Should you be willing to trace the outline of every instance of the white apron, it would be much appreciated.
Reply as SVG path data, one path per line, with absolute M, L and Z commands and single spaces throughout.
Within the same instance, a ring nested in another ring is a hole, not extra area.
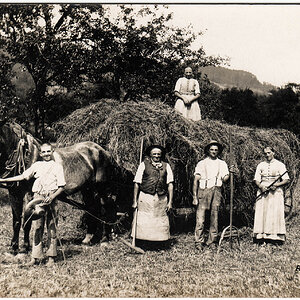
M 157 194 L 153 195 L 144 193 L 140 190 L 138 201 L 137 221 L 136 228 L 136 238 L 139 239 L 153 241 L 167 241 L 170 237 L 170 232 L 169 219 L 166 211 L 168 200 L 166 195 L 160 196 Z
M 185 118 L 195 121 L 197 121 L 201 120 L 201 114 L 200 107 L 197 100 L 192 102 L 191 105 L 185 105 L 183 101 L 183 100 L 178 98 L 175 104 L 175 110 L 182 114 Z

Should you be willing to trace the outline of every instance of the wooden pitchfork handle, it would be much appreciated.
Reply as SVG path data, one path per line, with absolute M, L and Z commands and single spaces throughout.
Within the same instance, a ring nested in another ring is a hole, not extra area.
M 134 215 L 132 225 L 132 243 L 131 243 L 120 237 L 120 241 L 134 250 L 139 253 L 144 254 L 145 252 L 144 250 L 136 246 L 135 245 L 136 234 L 137 220 L 137 214 L 138 210 L 137 205 L 134 212 Z M 140 151 L 140 156 L 139 160 L 140 164 L 142 162 L 143 144 L 143 139 L 142 137 Z
M 137 216 L 138 210 L 136 206 L 134 213 L 133 221 L 132 226 L 132 247 L 135 247 L 136 234 L 137 220 Z
M 269 192 L 269 190 L 274 184 L 280 180 L 283 176 L 284 175 L 288 172 L 286 171 L 282 174 L 267 187 L 267 190 L 261 193 L 256 197 L 255 201 L 257 201 L 260 197 Z
M 120 237 L 120 241 L 134 250 L 139 253 L 144 254 L 145 252 L 144 250 L 140 248 L 135 245 L 136 234 L 137 220 L 137 214 L 138 210 L 136 206 L 134 213 L 134 216 L 132 224 L 132 243 L 130 243 L 124 239 Z M 140 159 L 140 164 L 142 160 L 143 144 L 143 137 L 141 142 Z
M 234 183 L 233 174 L 234 173 L 230 172 L 230 226 L 229 224 L 230 232 L 230 247 L 232 250 L 232 236 L 233 212 L 233 206 L 234 188 Z M 231 166 L 233 162 L 232 145 L 232 136 L 231 127 L 229 130 L 229 137 L 230 159 L 230 164 Z
M 132 227 L 132 246 L 135 247 L 136 231 L 137 223 L 138 207 L 138 202 L 137 200 L 137 204 L 135 208 L 133 220 Z M 140 153 L 139 159 L 139 163 L 140 165 L 142 161 L 143 147 L 143 143 L 144 139 L 143 136 L 141 140 Z

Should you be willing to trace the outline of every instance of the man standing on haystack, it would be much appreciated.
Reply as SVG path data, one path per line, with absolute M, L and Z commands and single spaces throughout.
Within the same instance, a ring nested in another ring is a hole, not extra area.
M 134 179 L 134 188 L 133 203 L 132 207 L 136 209 L 136 224 L 132 224 L 136 227 L 135 236 L 136 238 L 141 240 L 162 242 L 170 240 L 170 232 L 169 219 L 167 213 L 172 207 L 173 195 L 173 173 L 169 164 L 164 161 L 166 152 L 164 147 L 157 145 L 151 145 L 146 150 L 146 157 L 142 163 L 139 166 Z
M 201 120 L 201 113 L 200 108 L 198 103 L 198 99 L 200 96 L 200 89 L 199 84 L 197 80 L 192 78 L 193 74 L 191 67 L 187 67 L 184 73 L 184 77 L 179 78 L 176 83 L 174 91 L 174 94 L 177 98 L 175 105 L 175 110 L 182 114 L 186 118 L 195 121 Z
M 195 237 L 195 246 L 197 250 L 203 250 L 204 246 L 208 246 L 211 248 L 216 248 L 216 244 L 218 231 L 218 213 L 222 195 L 221 190 L 222 184 L 229 180 L 229 171 L 226 162 L 217 157 L 223 152 L 223 146 L 215 140 L 212 140 L 205 146 L 204 151 L 206 158 L 198 162 L 195 169 L 193 187 L 193 205 L 197 206 L 196 216 Z M 208 238 L 205 242 L 204 227 L 206 211 L 210 211 L 210 225 Z M 233 173 L 233 165 L 230 169 Z
M 263 244 L 266 242 L 274 244 L 282 244 L 285 240 L 285 236 L 286 232 L 284 214 L 284 193 L 282 187 L 289 182 L 289 177 L 287 173 L 286 166 L 281 162 L 274 158 L 274 150 L 270 147 L 265 147 L 264 152 L 266 160 L 258 164 L 255 175 L 254 180 L 259 189 L 258 196 L 260 195 L 255 204 L 255 210 L 253 234 L 254 241 Z

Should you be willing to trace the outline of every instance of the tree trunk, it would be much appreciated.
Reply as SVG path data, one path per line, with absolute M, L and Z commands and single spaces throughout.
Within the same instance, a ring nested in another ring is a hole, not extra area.
M 35 104 L 33 108 L 34 118 L 35 136 L 40 139 L 43 139 L 45 136 L 45 99 L 46 85 L 43 83 L 36 85 L 36 90 L 34 94 L 33 95 L 33 99 Z
M 128 92 L 127 91 L 123 85 L 122 82 L 121 78 L 118 75 L 114 74 L 114 87 L 116 96 L 119 98 L 120 102 L 124 102 L 127 97 Z

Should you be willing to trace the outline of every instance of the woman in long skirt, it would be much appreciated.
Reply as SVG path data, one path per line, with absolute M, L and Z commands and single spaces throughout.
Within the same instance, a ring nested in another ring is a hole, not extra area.
M 255 202 L 255 210 L 253 234 L 254 239 L 259 242 L 264 242 L 283 243 L 285 240 L 286 231 L 284 215 L 284 195 L 283 186 L 289 182 L 289 177 L 286 171 L 285 165 L 281 162 L 274 158 L 274 150 L 270 147 L 266 147 L 264 150 L 266 161 L 260 163 L 257 167 L 254 180 L 259 189 L 257 193 L 263 195 Z M 276 180 L 280 177 L 281 176 L 283 177 L 272 185 L 268 191 L 268 187 Z
M 184 77 L 179 78 L 176 83 L 174 91 L 174 94 L 177 98 L 175 105 L 175 110 L 182 114 L 185 118 L 190 120 L 197 121 L 201 120 L 201 112 L 200 107 L 198 101 L 199 96 L 200 98 L 200 89 L 199 84 L 197 80 L 192 78 L 193 73 L 191 68 L 187 67 L 184 73 Z

